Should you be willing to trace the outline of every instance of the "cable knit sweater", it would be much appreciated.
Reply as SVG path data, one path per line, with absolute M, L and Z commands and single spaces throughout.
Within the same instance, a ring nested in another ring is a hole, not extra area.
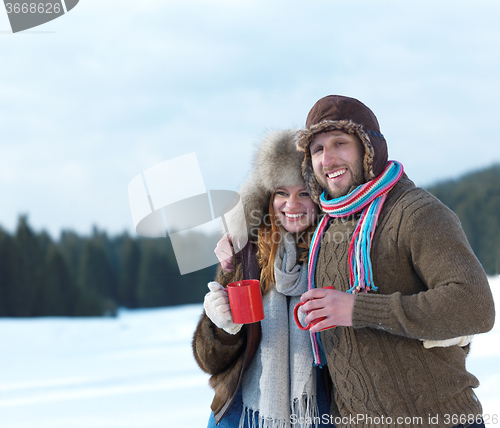
M 494 322 L 494 308 L 492 296 L 485 273 L 469 245 L 457 217 L 438 200 L 403 176 L 388 195 L 373 239 L 371 252 L 374 280 L 379 292 L 356 295 L 353 316 L 353 327 L 339 327 L 320 333 L 334 387 L 331 406 L 337 427 L 381 427 L 388 426 L 443 427 L 457 425 L 450 422 L 453 415 L 481 415 L 482 407 L 472 389 L 479 385 L 478 380 L 466 370 L 465 362 L 469 347 L 424 348 L 420 339 L 440 340 L 490 331 Z M 331 285 L 343 291 L 349 290 L 348 255 L 349 244 L 358 219 L 333 219 L 325 232 L 318 257 L 316 279 L 318 288 Z

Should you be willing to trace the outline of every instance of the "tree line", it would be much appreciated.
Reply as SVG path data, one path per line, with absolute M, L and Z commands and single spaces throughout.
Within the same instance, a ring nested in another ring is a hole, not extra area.
M 118 307 L 135 308 L 149 308 L 202 302 L 207 289 L 206 284 L 214 278 L 216 266 L 185 275 L 180 275 L 173 250 L 169 239 L 159 239 L 133 238 L 126 233 L 112 237 L 94 227 L 90 236 L 82 236 L 70 231 L 63 231 L 56 242 L 45 232 L 36 233 L 31 229 L 26 216 L 20 216 L 16 230 L 11 235 L 0 227 L 0 317 L 63 316 L 89 316 L 114 315 Z M 456 213 L 472 247 L 487 273 L 491 275 L 500 273 L 500 165 L 495 165 L 487 169 L 468 174 L 458 179 L 445 181 L 426 188 Z
M 20 216 L 16 230 L 12 235 L 0 228 L 0 317 L 65 316 L 86 316 L 115 315 L 117 307 L 136 308 L 148 308 L 201 302 L 208 289 L 207 284 L 215 275 L 215 266 L 185 275 L 180 275 L 172 247 L 168 239 L 133 238 L 126 233 L 111 238 L 103 231 L 94 228 L 90 236 L 84 237 L 70 231 L 63 231 L 56 242 L 45 232 L 35 233 L 29 225 L 27 216 Z
M 496 275 L 500 273 L 500 163 L 488 168 L 469 173 L 457 179 L 449 180 L 430 186 L 427 190 L 439 199 L 457 214 L 471 246 L 486 272 L 491 275 Z

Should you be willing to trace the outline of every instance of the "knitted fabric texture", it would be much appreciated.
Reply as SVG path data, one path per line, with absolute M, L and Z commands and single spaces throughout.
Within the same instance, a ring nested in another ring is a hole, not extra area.
M 278 253 L 275 260 L 275 283 L 264 297 L 265 318 L 261 321 L 262 327 L 262 339 L 254 358 L 243 376 L 242 388 L 243 410 L 240 422 L 240 428 L 245 425 L 245 421 L 249 421 L 249 426 L 263 428 L 290 428 L 292 414 L 301 420 L 314 421 L 319 420 L 316 392 L 316 380 L 312 356 L 309 350 L 310 342 L 307 332 L 297 329 L 293 317 L 293 308 L 300 300 L 300 296 L 307 290 L 307 275 L 306 266 L 297 264 L 296 243 L 290 233 L 285 233 Z M 304 428 L 318 425 L 313 422 L 301 424 Z
M 371 241 L 376 227 L 378 218 L 388 193 L 403 175 L 403 167 L 399 162 L 390 161 L 379 176 L 360 186 L 347 195 L 331 200 L 326 200 L 326 191 L 322 194 L 320 199 L 321 207 L 326 213 L 319 224 L 312 239 L 308 265 L 308 290 L 315 288 L 314 278 L 318 252 L 323 234 L 331 217 L 346 217 L 362 210 L 361 217 L 354 232 L 349 249 L 349 278 L 350 288 L 348 292 L 354 293 L 359 292 L 366 292 L 377 289 L 374 283 L 370 255 Z M 311 333 L 314 361 L 315 365 L 323 366 L 325 362 L 319 333 Z
M 378 292 L 360 293 L 356 295 L 352 317 L 353 326 L 332 328 L 321 332 L 321 338 L 334 388 L 331 408 L 332 416 L 347 420 L 358 415 L 368 415 L 374 418 L 362 424 L 338 423 L 336 428 L 387 428 L 375 420 L 377 416 L 393 417 L 392 427 L 433 428 L 447 426 L 444 422 L 445 415 L 481 415 L 481 406 L 472 389 L 478 386 L 478 381 L 466 368 L 467 349 L 457 346 L 424 348 L 420 339 L 444 340 L 453 337 L 475 334 L 491 329 L 495 316 L 494 306 L 486 275 L 475 257 L 457 218 L 449 209 L 424 190 L 417 188 L 404 174 L 387 196 L 372 241 L 371 257 L 374 281 L 378 288 Z M 360 216 L 331 220 L 323 236 L 316 266 L 315 283 L 318 288 L 333 285 L 337 290 L 346 292 L 350 288 L 348 257 L 349 245 Z M 396 424 L 398 417 L 406 418 L 411 417 L 413 422 L 409 424 Z M 429 416 L 439 420 L 439 424 L 430 423 Z

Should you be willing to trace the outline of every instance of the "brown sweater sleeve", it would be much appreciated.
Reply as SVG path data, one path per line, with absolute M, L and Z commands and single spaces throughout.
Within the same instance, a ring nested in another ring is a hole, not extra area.
M 434 199 L 422 205 L 401 221 L 401 230 L 398 241 L 400 258 L 393 263 L 410 263 L 415 273 L 426 288 L 422 291 L 413 293 L 402 293 L 398 290 L 402 284 L 389 284 L 390 293 L 384 294 L 360 294 L 356 296 L 353 315 L 354 328 L 367 327 L 385 330 L 391 333 L 413 338 L 439 340 L 460 336 L 476 334 L 489 331 L 493 327 L 495 315 L 493 299 L 485 272 L 473 252 L 455 214 L 440 202 Z

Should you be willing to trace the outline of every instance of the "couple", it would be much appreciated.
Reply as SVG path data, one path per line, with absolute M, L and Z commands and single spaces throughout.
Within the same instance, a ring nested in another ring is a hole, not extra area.
M 231 253 L 229 240 L 221 241 L 216 250 L 222 266 L 205 299 L 205 310 L 193 337 L 193 352 L 201 369 L 212 375 L 210 381 L 215 393 L 209 426 L 232 427 L 261 426 L 265 427 L 312 426 L 362 427 L 394 426 L 439 427 L 482 427 L 482 408 L 473 391 L 479 381 L 464 368 L 471 335 L 491 330 L 494 320 L 493 300 L 484 271 L 472 251 L 456 216 L 436 199 L 410 182 L 398 162 L 388 161 L 387 146 L 374 113 L 358 100 L 340 96 L 330 96 L 320 99 L 309 112 L 304 131 L 273 133 L 260 145 L 251 175 L 240 191 L 247 219 L 249 240 L 236 266 L 226 260 Z M 263 293 L 265 318 L 260 324 L 234 325 L 223 286 L 242 278 L 260 279 Z M 323 318 L 306 333 L 296 328 L 291 312 L 298 301 L 307 301 L 302 307 L 306 323 Z

